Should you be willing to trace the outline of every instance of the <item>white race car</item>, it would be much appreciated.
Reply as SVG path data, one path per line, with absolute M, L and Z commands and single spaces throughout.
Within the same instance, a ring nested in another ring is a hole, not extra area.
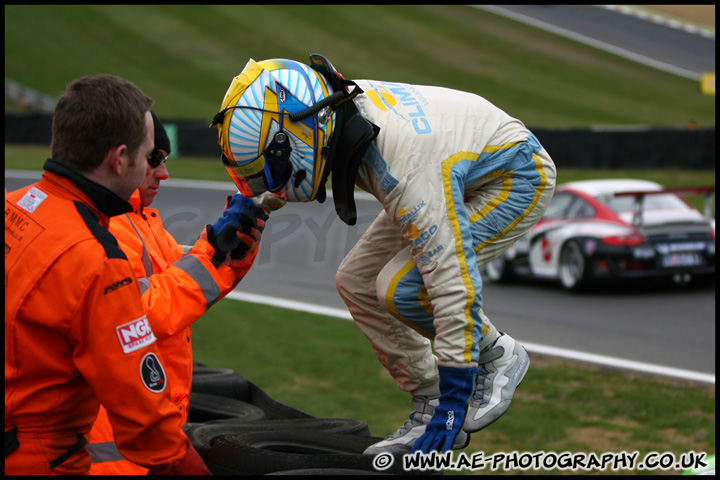
M 484 274 L 490 281 L 501 282 L 523 277 L 558 280 L 567 290 L 580 290 L 599 279 L 633 279 L 666 277 L 685 284 L 695 277 L 715 277 L 715 222 L 712 216 L 715 187 L 694 187 L 678 189 L 666 189 L 654 182 L 629 179 L 608 179 L 571 182 L 558 186 L 547 210 L 540 222 L 502 255 L 484 267 Z M 702 213 L 685 201 L 680 195 L 706 195 L 705 213 Z

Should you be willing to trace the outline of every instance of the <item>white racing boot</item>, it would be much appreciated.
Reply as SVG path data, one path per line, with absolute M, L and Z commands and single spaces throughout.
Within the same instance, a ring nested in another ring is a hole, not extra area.
M 507 334 L 500 333 L 496 341 L 490 346 L 481 351 L 478 362 L 479 366 L 475 379 L 474 391 L 470 399 L 467 414 L 462 429 L 470 433 L 479 431 L 494 422 L 508 410 L 517 387 L 523 379 L 529 367 L 530 360 L 525 348 Z
M 426 426 L 432 418 L 436 406 L 439 405 L 439 399 L 420 396 L 412 398 L 416 405 L 414 411 L 410 413 L 409 418 L 399 429 L 384 440 L 369 446 L 364 452 L 365 455 L 375 455 L 381 452 L 395 454 L 408 454 L 413 446 L 416 440 L 425 433 Z M 461 430 L 454 441 L 452 449 L 458 449 L 465 448 L 469 442 L 469 434 Z

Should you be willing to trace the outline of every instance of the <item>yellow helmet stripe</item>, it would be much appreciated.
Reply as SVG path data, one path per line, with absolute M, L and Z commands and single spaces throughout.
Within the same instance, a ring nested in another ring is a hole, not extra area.
M 250 59 L 244 69 L 238 76 L 234 77 L 226 93 L 221 106 L 221 111 L 229 107 L 235 106 L 242 95 L 245 91 L 260 75 L 264 69 L 254 60 Z M 224 118 L 221 126 L 218 130 L 218 142 L 225 153 L 227 159 L 232 159 L 232 155 L 229 145 L 223 139 L 229 139 L 230 115 Z

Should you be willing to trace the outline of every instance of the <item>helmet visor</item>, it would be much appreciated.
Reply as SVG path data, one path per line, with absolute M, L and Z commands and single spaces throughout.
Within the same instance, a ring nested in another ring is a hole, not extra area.
M 267 191 L 278 193 L 286 186 L 292 173 L 292 165 L 290 161 L 290 157 L 292 150 L 288 137 L 283 131 L 278 131 L 271 142 L 258 158 L 241 166 L 239 166 L 231 159 L 222 154 L 221 159 L 228 172 L 241 193 L 245 196 L 252 197 L 259 195 Z

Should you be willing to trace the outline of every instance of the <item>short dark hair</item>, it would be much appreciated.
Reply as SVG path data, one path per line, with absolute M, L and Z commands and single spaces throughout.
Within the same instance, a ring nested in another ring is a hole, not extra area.
M 95 76 L 82 77 L 71 82 L 57 103 L 53 117 L 51 150 L 53 159 L 81 172 L 91 172 L 99 166 L 110 149 L 123 144 L 127 146 L 129 155 L 133 158 L 146 137 L 145 114 L 155 102 L 131 82 L 116 76 L 104 74 Z

